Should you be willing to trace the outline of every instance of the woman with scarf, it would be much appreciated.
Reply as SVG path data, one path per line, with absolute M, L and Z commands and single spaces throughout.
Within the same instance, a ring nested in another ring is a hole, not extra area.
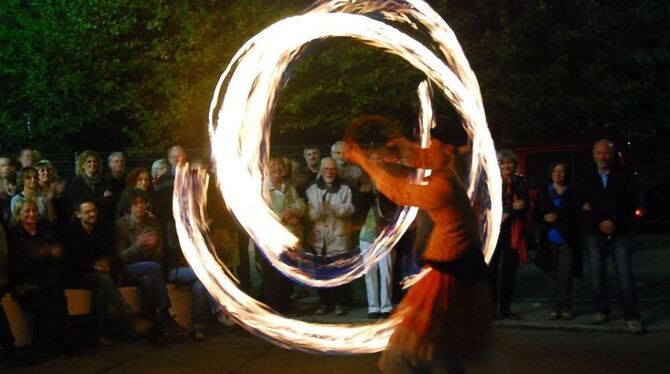
M 69 183 L 67 189 L 68 207 L 71 212 L 77 208 L 76 203 L 90 198 L 95 203 L 99 210 L 99 215 L 103 224 L 109 225 L 112 221 L 114 210 L 114 201 L 111 187 L 109 181 L 105 178 L 103 178 L 101 158 L 97 153 L 91 150 L 86 150 L 77 158 L 75 171 L 77 176 Z
M 510 306 L 514 290 L 518 265 L 527 261 L 527 247 L 525 229 L 525 222 L 528 205 L 528 193 L 526 180 L 516 173 L 518 162 L 517 156 L 511 150 L 499 150 L 498 158 L 503 184 L 502 188 L 503 194 L 503 212 L 501 229 L 496 248 L 490 264 L 494 307 L 494 311 L 498 319 L 522 319 L 519 315 L 512 312 Z
M 406 176 L 397 175 L 371 162 L 364 151 L 353 140 L 353 131 L 370 121 L 382 121 L 365 117 L 354 122 L 345 138 L 349 147 L 345 154 L 348 160 L 357 164 L 372 178 L 379 191 L 396 204 L 416 206 L 427 211 L 434 223 L 434 227 L 423 255 L 424 266 L 430 271 L 411 287 L 396 311 L 402 318 L 380 360 L 382 371 L 392 373 L 441 372 L 464 372 L 462 362 L 489 349 L 492 323 L 489 288 L 486 279 L 486 267 L 481 251 L 477 216 L 472 208 L 465 188 L 449 162 L 452 157 L 444 152 L 444 147 L 438 140 L 432 140 L 429 148 L 423 150 L 416 144 L 400 137 L 394 137 L 388 145 L 392 148 L 399 148 L 406 159 L 402 162 L 409 167 L 431 169 L 432 173 L 426 180 L 427 184 L 411 184 Z M 387 153 L 385 161 L 400 162 L 397 154 Z

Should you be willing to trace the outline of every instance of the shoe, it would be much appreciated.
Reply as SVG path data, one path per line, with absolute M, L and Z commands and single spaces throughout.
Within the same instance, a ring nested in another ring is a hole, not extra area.
M 163 321 L 162 328 L 163 333 L 168 336 L 175 336 L 182 335 L 186 333 L 186 329 L 179 324 L 172 318 L 170 317 Z
M 501 310 L 499 314 L 502 320 L 503 319 L 520 320 L 522 319 L 519 315 L 514 313 L 509 310 Z
M 343 306 L 341 305 L 335 305 L 334 311 L 335 310 L 334 314 L 337 316 L 341 316 L 346 314 L 347 313 Z
M 572 320 L 574 319 L 574 315 L 571 312 L 567 311 L 563 311 L 560 316 L 561 319 L 564 320 L 569 321 L 567 320 Z
M 554 310 L 553 310 L 549 312 L 548 319 L 551 320 L 557 320 L 559 317 L 558 312 Z
M 628 320 L 627 322 L 628 328 L 631 333 L 635 335 L 639 335 L 644 333 L 645 331 L 644 327 L 642 325 L 640 320 Z
M 221 311 L 220 311 L 216 314 L 216 318 L 218 323 L 228 327 L 232 327 L 236 325 L 235 321 L 228 316 L 225 312 Z
M 377 319 L 381 318 L 382 314 L 379 312 L 370 312 L 372 313 L 368 313 L 368 319 Z
M 141 318 L 132 318 L 129 323 L 126 333 L 127 337 L 136 337 L 144 335 L 148 333 L 153 328 L 151 321 Z
M 204 325 L 199 324 L 195 324 L 194 323 L 192 332 L 194 340 L 199 341 L 203 341 L 207 338 L 206 337 L 204 333 Z
M 388 319 L 390 317 L 391 313 L 392 312 L 382 312 L 381 314 L 381 318 L 384 319 Z
M 591 324 L 596 325 L 600 325 L 608 321 L 609 315 L 601 312 L 599 312 L 595 314 L 591 320 Z
M 316 315 L 324 315 L 330 311 L 330 308 L 324 304 L 320 304 L 314 313 Z

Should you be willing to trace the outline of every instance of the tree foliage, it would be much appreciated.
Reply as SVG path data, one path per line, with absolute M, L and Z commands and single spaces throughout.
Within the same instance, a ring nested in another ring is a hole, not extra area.
M 277 20 L 302 11 L 310 1 L 215 0 L 100 0 L 78 1 L 52 0 L 7 0 L 0 3 L 0 146 L 10 149 L 29 144 L 47 151 L 87 148 L 160 147 L 177 142 L 196 148 L 206 143 L 205 129 L 208 106 L 216 81 L 235 51 L 250 37 Z M 669 4 L 661 0 L 630 2 L 598 0 L 570 1 L 520 1 L 446 0 L 430 2 L 454 29 L 480 81 L 488 118 L 497 138 L 508 140 L 523 137 L 549 137 L 561 134 L 593 134 L 607 132 L 625 136 L 648 136 L 670 126 L 668 93 L 670 50 Z M 408 126 L 416 120 L 416 87 L 422 76 L 401 59 L 345 39 L 336 39 L 313 43 L 290 67 L 290 80 L 280 94 L 273 125 L 278 139 L 295 142 L 320 141 L 298 134 L 320 134 L 326 142 L 336 138 L 350 121 L 361 113 L 385 114 Z M 446 123 L 458 123 L 448 105 L 440 102 L 437 110 Z

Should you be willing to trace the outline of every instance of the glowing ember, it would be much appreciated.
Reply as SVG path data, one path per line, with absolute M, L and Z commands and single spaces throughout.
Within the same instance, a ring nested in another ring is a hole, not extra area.
M 276 92 L 287 66 L 307 43 L 328 37 L 348 37 L 399 56 L 424 73 L 433 86 L 442 91 L 463 118 L 463 125 L 472 141 L 472 162 L 469 177 L 468 193 L 473 200 L 481 178 L 485 176 L 492 208 L 484 210 L 486 217 L 484 251 L 487 261 L 491 257 L 498 234 L 502 211 L 501 198 L 501 182 L 493 145 L 487 126 L 478 84 L 453 33 L 442 19 L 423 1 L 333 1 L 319 4 L 306 14 L 282 20 L 264 30 L 250 40 L 238 51 L 218 82 L 210 109 L 210 133 L 216 172 L 220 181 L 219 187 L 228 206 L 274 266 L 284 274 L 305 284 L 320 287 L 330 287 L 349 282 L 362 274 L 390 250 L 415 218 L 417 208 L 405 207 L 399 212 L 399 221 L 386 229 L 375 242 L 366 261 L 357 256 L 346 272 L 329 279 L 315 279 L 292 264 L 286 263 L 279 257 L 299 245 L 297 238 L 284 228 L 262 198 L 262 184 L 265 159 L 269 153 L 269 127 Z M 339 353 L 366 353 L 378 351 L 384 348 L 394 327 L 403 317 L 397 313 L 391 319 L 371 325 L 335 325 L 313 324 L 287 319 L 276 314 L 238 289 L 210 252 L 202 210 L 205 202 L 202 176 L 181 165 L 175 180 L 174 212 L 181 245 L 187 260 L 208 290 L 244 328 L 281 346 L 308 351 Z M 446 63 L 419 42 L 389 25 L 367 17 L 362 14 L 380 15 L 386 20 L 403 23 L 426 30 L 444 55 Z M 429 144 L 428 131 L 432 122 L 428 84 L 418 89 L 422 107 L 421 146 Z

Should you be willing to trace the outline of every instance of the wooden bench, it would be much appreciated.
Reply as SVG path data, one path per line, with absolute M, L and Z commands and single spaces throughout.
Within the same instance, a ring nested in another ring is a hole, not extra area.
M 9 321 L 10 327 L 15 338 L 15 343 L 17 347 L 30 344 L 31 340 L 31 326 L 16 299 L 7 293 L 0 301 L 0 305 L 4 309 Z M 191 328 L 191 298 L 190 289 L 183 287 L 177 287 L 169 283 L 167 287 L 169 296 L 172 306 L 170 311 L 178 323 L 187 328 Z M 76 316 L 86 315 L 91 313 L 91 291 L 80 289 L 66 289 L 65 294 L 67 300 L 69 315 Z M 122 295 L 130 307 L 133 313 L 137 313 L 141 312 L 139 290 L 135 287 L 121 287 L 120 290 Z

